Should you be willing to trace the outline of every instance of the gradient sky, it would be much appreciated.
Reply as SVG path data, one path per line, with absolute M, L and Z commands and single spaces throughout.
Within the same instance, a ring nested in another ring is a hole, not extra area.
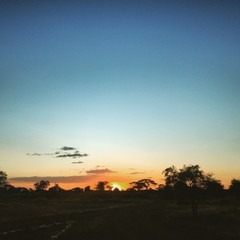
M 207 172 L 212 172 L 227 185 L 233 177 L 240 179 L 240 1 L 152 1 L 60 1 L 22 1 L 0 0 L 0 170 L 7 172 L 9 179 L 19 177 L 15 182 L 33 182 L 37 178 L 28 178 L 33 176 L 70 177 L 50 180 L 83 186 L 101 180 L 115 181 L 122 184 L 145 177 L 152 177 L 158 184 L 163 180 L 162 172 L 165 168 L 174 165 L 181 168 L 183 164 L 198 164 Z M 76 158 L 58 158 L 54 155 L 44 155 L 58 151 L 63 146 L 75 147 L 81 153 L 89 153 L 88 157 Z M 72 161 L 83 161 L 79 164 L 73 164 Z M 41 156 L 31 155 L 38 152 Z

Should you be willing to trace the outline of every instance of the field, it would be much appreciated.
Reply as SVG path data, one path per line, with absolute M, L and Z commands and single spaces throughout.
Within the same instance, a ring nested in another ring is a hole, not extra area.
M 26 196 L 22 195 L 2 196 L 0 202 L 0 239 L 6 240 L 15 239 L 22 239 L 26 240 L 31 239 L 37 240 L 58 239 L 65 239 L 70 240 L 74 239 L 87 240 L 103 239 L 107 240 L 133 239 L 206 239 L 217 240 L 240 239 L 240 207 L 238 202 L 224 199 L 215 201 L 209 201 L 201 202 L 199 206 L 199 212 L 197 217 L 192 216 L 190 205 L 186 202 L 180 204 L 175 201 L 163 199 L 157 193 L 145 193 L 109 192 L 103 193 L 91 192 L 93 193 L 66 194 L 59 196 Z

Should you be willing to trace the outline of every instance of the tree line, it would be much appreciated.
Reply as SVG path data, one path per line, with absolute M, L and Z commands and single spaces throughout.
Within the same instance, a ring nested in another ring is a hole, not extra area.
M 201 169 L 199 165 L 184 165 L 182 168 L 178 169 L 174 166 L 169 167 L 165 169 L 162 173 L 164 177 L 165 184 L 158 184 L 153 180 L 148 178 L 142 179 L 135 181 L 129 183 L 130 187 L 124 191 L 155 191 L 164 192 L 168 196 L 172 196 L 176 197 L 180 199 L 187 195 L 191 195 L 192 198 L 197 195 L 204 192 L 206 194 L 213 197 L 215 196 L 219 196 L 224 192 L 224 187 L 220 180 L 214 178 L 212 173 L 206 173 Z M 38 182 L 34 183 L 35 190 L 24 188 L 23 187 L 17 188 L 8 183 L 7 179 L 7 175 L 5 171 L 0 171 L 0 191 L 34 191 L 41 192 L 45 191 L 54 192 L 62 192 L 67 190 L 61 188 L 56 182 L 54 186 L 50 187 L 50 182 L 47 180 L 42 180 Z M 112 186 L 110 186 L 108 181 L 100 181 L 96 184 L 94 189 L 91 189 L 89 185 L 84 188 L 76 187 L 67 191 L 77 192 L 98 191 L 112 191 Z M 227 190 L 232 193 L 239 197 L 240 197 L 240 180 L 233 178 L 230 183 L 229 187 Z M 114 191 L 119 191 L 119 189 L 115 187 Z

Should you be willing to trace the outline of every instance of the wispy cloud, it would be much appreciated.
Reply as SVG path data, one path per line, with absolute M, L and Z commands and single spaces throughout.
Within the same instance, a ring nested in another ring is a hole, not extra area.
M 140 174 L 144 174 L 146 172 L 133 172 L 129 174 L 135 175 Z
M 91 174 L 101 174 L 112 173 L 116 173 L 116 171 L 113 171 L 107 168 L 103 169 L 97 169 L 86 171 L 86 173 Z
M 28 153 L 25 155 L 30 156 L 37 156 L 50 155 L 55 155 L 52 153 Z
M 25 155 L 30 156 L 42 156 L 42 154 L 38 153 L 28 153 Z
M 54 153 L 27 153 L 28 156 L 38 156 L 49 155 L 53 155 L 58 158 L 71 158 L 86 157 L 89 155 L 85 153 L 81 153 L 74 147 L 64 146 L 62 147 Z
M 84 163 L 82 161 L 78 161 L 76 162 L 72 162 L 72 164 L 79 164 Z

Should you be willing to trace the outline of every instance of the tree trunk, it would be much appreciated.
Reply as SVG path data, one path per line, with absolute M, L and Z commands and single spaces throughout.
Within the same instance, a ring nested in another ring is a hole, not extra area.
M 191 199 L 192 213 L 193 217 L 196 217 L 198 214 L 198 204 L 197 200 L 193 199 L 192 201 Z

